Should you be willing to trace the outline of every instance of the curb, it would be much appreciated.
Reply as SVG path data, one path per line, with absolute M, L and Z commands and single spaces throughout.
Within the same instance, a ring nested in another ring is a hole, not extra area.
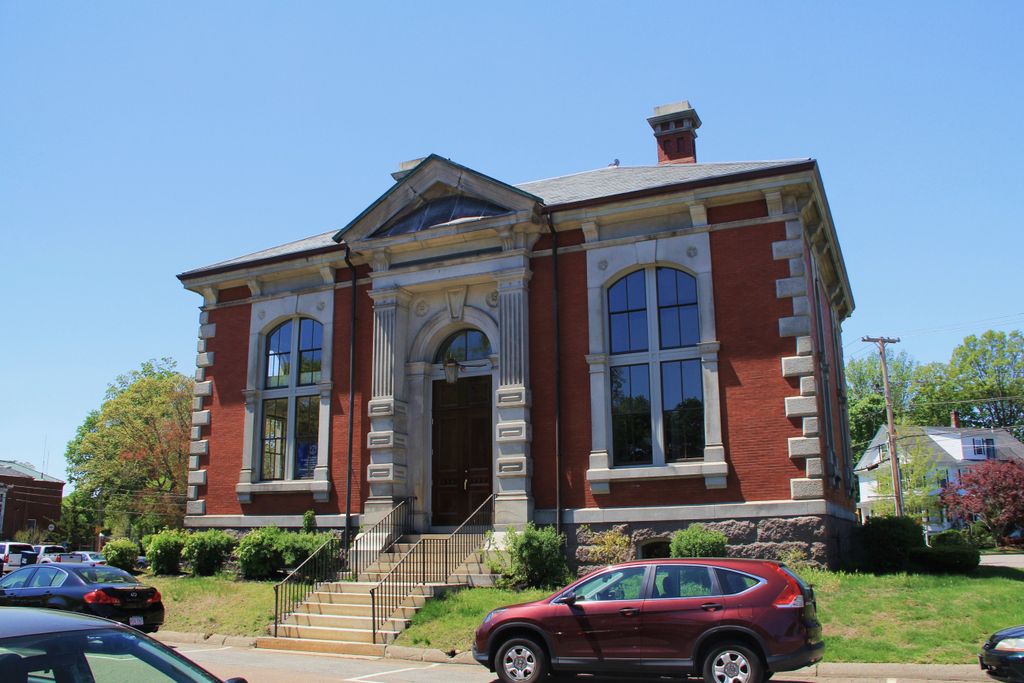
M 255 646 L 256 637 L 232 636 L 213 633 L 209 634 L 168 631 L 158 631 L 150 636 L 163 643 L 224 645 L 233 647 L 248 648 Z

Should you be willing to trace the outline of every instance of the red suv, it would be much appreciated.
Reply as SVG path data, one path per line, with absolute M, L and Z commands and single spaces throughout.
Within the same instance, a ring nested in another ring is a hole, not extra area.
M 497 609 L 487 615 L 475 633 L 474 657 L 506 683 L 535 683 L 553 670 L 560 672 L 703 675 L 705 681 L 719 683 L 762 683 L 774 672 L 795 670 L 821 660 L 824 647 L 812 589 L 784 565 L 772 561 L 704 558 L 644 560 L 611 566 L 592 573 L 543 600 Z

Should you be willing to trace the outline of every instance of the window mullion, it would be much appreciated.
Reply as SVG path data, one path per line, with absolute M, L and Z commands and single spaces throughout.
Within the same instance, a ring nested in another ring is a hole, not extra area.
M 658 303 L 657 280 L 657 269 L 653 267 L 648 267 L 645 272 L 647 285 L 648 332 L 649 336 L 648 353 L 648 368 L 651 393 L 652 445 L 652 464 L 656 466 L 665 465 L 661 379 L 660 356 L 660 325 Z

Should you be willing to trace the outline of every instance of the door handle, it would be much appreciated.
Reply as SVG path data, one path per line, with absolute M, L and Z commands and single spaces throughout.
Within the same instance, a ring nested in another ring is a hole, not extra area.
M 715 611 L 723 609 L 723 605 L 720 603 L 705 603 L 701 605 L 702 609 L 706 611 Z
M 623 608 L 619 610 L 619 613 L 625 616 L 635 616 L 640 613 L 638 608 Z
M 464 491 L 467 491 L 468 489 L 468 479 L 464 479 L 464 488 L 463 486 Z

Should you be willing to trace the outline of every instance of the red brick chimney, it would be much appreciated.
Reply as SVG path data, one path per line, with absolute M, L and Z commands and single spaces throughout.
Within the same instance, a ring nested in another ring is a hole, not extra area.
M 654 116 L 647 119 L 653 130 L 657 141 L 659 164 L 696 163 L 695 140 L 697 136 L 696 130 L 701 124 L 700 118 L 687 100 L 676 103 L 658 106 L 654 110 Z
M 950 426 L 953 428 L 960 428 L 960 421 L 958 411 L 955 409 L 953 409 L 950 414 Z

